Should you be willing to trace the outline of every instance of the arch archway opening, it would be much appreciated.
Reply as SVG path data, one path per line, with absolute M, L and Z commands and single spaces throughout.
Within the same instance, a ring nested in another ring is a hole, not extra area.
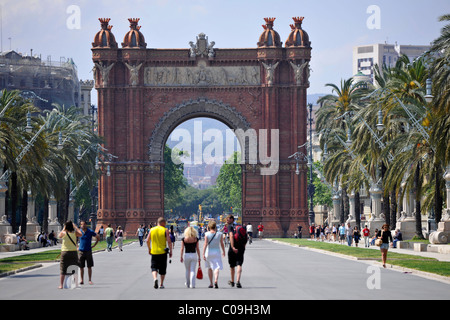
M 181 122 L 169 134 L 164 145 L 164 214 L 170 225 L 176 226 L 176 230 L 182 232 L 189 223 L 195 226 L 206 226 L 209 220 L 213 219 L 220 224 L 224 222 L 226 215 L 233 214 L 241 224 L 242 222 L 242 171 L 240 162 L 241 144 L 231 127 L 222 120 L 212 117 L 199 116 Z

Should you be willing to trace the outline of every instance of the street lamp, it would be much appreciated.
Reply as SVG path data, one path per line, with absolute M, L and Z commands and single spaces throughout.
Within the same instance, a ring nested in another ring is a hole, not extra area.
M 432 81 L 429 77 L 426 81 L 426 92 L 425 99 L 427 103 L 431 103 L 431 102 L 433 99 L 433 95 L 431 93 L 432 85 Z
M 381 108 L 378 112 L 378 121 L 376 127 L 378 131 L 382 131 L 384 129 L 384 125 L 382 121 L 383 116 Z
M 57 146 L 58 150 L 62 150 L 63 149 L 63 145 L 62 132 L 60 131 L 58 135 L 58 144 Z
M 312 107 L 313 107 L 312 103 L 308 103 L 309 111 L 309 126 L 310 144 L 309 157 L 308 161 L 310 164 L 310 176 L 308 188 L 308 195 L 310 199 L 310 209 L 309 214 L 310 226 L 315 220 L 315 215 L 313 207 L 313 201 L 314 197 L 315 189 L 313 182 L 313 166 L 312 161 L 313 163 L 312 154 L 312 121 L 313 123 L 312 114 Z
M 78 150 L 77 159 L 80 161 L 81 160 L 83 156 L 82 154 L 82 150 L 81 146 L 78 146 Z
M 32 129 L 31 122 L 31 115 L 30 111 L 28 111 L 27 116 L 27 124 L 25 128 L 25 129 L 27 133 L 31 133 L 33 128 Z

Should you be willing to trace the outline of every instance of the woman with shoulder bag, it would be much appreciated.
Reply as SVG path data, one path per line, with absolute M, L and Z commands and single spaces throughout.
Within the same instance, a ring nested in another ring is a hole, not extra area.
M 208 227 L 210 231 L 205 234 L 205 240 L 203 250 L 203 258 L 205 261 L 205 266 L 208 270 L 208 274 L 210 282 L 209 288 L 213 288 L 213 272 L 214 274 L 214 288 L 218 289 L 218 282 L 219 270 L 223 270 L 223 267 L 220 248 L 222 248 L 222 256 L 225 257 L 225 250 L 222 233 L 217 231 L 216 221 L 209 221 Z
M 59 238 L 62 239 L 61 253 L 60 262 L 60 284 L 59 289 L 63 289 L 65 277 L 67 273 L 67 269 L 71 266 L 78 266 L 79 264 L 78 260 L 77 241 L 77 237 L 82 237 L 82 233 L 72 221 L 69 221 L 65 223 L 63 230 L 59 234 Z
M 378 246 L 380 246 L 380 250 L 382 255 L 382 259 L 383 267 L 386 268 L 386 264 L 387 254 L 389 247 L 389 239 L 391 243 L 393 240 L 391 233 L 389 229 L 389 225 L 388 224 L 384 224 L 381 229 L 376 235 L 377 239 L 374 243 Z

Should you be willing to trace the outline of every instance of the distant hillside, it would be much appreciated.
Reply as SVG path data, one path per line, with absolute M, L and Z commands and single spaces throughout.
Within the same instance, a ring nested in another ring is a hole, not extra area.
M 317 93 L 315 94 L 308 94 L 307 97 L 307 102 L 308 104 L 311 103 L 314 105 L 318 104 L 317 103 L 317 100 L 321 97 L 327 95 L 327 93 Z

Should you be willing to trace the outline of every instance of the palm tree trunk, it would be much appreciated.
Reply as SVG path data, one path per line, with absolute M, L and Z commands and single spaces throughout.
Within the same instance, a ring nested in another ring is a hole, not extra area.
M 391 229 L 394 229 L 396 225 L 397 215 L 397 199 L 395 190 L 390 192 L 391 205 L 390 222 Z
M 21 231 L 23 235 L 26 235 L 27 227 L 27 220 L 28 200 L 28 193 L 26 189 L 23 189 L 22 192 L 21 211 Z
M 343 202 L 344 216 L 344 222 L 348 219 L 349 213 L 349 198 L 346 187 L 345 189 L 344 187 L 342 195 Z
M 11 189 L 10 193 L 11 201 L 11 225 L 13 233 L 15 233 L 18 231 L 16 219 L 17 217 L 17 202 L 18 198 L 17 181 L 17 175 L 14 171 L 11 175 Z
M 383 211 L 385 218 L 385 223 L 388 224 L 390 223 L 390 204 L 389 193 L 384 190 L 383 197 L 382 211 Z M 386 167 L 383 162 L 381 165 L 381 173 L 382 181 L 384 182 L 387 168 Z
M 443 196 L 441 190 L 441 189 L 443 185 L 442 173 L 442 169 L 440 165 L 439 164 L 435 164 L 435 188 L 434 201 L 434 205 L 435 221 L 437 225 L 440 221 L 442 217 L 443 200 Z
M 360 195 L 358 190 L 356 193 L 355 191 L 355 199 L 354 203 L 355 207 L 355 215 L 356 225 L 360 231 L 361 229 L 361 212 L 360 199 Z
M 43 228 L 44 232 L 49 233 L 48 227 L 49 209 L 49 200 L 48 196 L 44 196 L 44 202 L 43 219 Z
M 416 168 L 415 175 L 415 185 L 416 189 L 415 206 L 415 211 L 416 231 L 416 236 L 420 239 L 424 239 L 422 232 L 421 213 L 421 204 L 420 200 L 421 196 L 420 187 L 421 189 L 420 168 L 420 163 L 419 163 Z

